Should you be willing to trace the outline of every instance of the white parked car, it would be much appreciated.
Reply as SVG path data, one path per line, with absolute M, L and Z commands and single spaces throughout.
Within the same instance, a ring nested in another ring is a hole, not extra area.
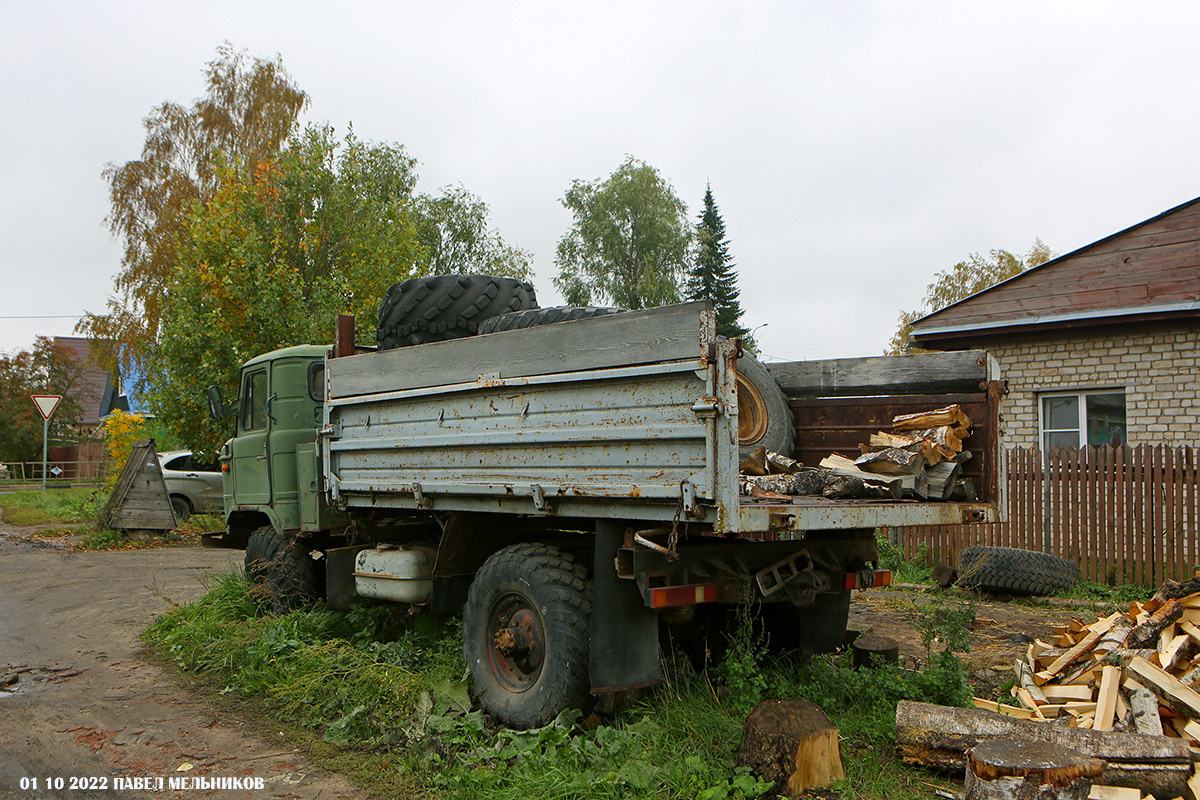
M 219 463 L 214 456 L 210 459 L 194 455 L 192 451 L 171 451 L 158 454 L 165 483 L 177 521 L 181 522 L 194 513 L 221 513 L 223 509 L 223 481 Z

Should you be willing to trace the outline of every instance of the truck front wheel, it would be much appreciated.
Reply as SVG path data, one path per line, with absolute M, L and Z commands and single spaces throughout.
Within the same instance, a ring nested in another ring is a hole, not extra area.
M 463 650 L 475 692 L 483 709 L 504 724 L 523 729 L 549 724 L 562 710 L 582 705 L 589 695 L 588 663 L 590 644 L 591 586 L 584 567 L 569 554 L 543 544 L 527 543 L 510 546 L 492 555 L 477 572 L 464 607 Z
M 251 584 L 265 593 L 275 613 L 283 613 L 309 604 L 321 596 L 318 572 L 304 539 L 286 538 L 271 526 L 265 526 L 251 533 L 245 553 L 246 575 Z

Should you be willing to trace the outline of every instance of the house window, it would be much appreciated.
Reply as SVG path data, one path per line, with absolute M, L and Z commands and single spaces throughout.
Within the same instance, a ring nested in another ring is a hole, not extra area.
M 1126 405 L 1124 391 L 1103 390 L 1071 393 L 1046 394 L 1041 396 L 1041 440 L 1043 449 L 1047 452 L 1057 449 L 1107 445 L 1118 446 L 1126 444 Z

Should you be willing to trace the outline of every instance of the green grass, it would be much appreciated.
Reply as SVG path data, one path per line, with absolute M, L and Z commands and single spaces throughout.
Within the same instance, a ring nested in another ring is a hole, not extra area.
M 921 552 L 919 560 L 907 560 L 902 548 L 889 542 L 885 536 L 877 536 L 879 556 L 879 569 L 892 570 L 892 584 L 905 583 L 927 585 L 934 583 L 932 575 L 932 566 L 925 562 L 925 554 Z
M 927 798 L 930 774 L 901 764 L 893 747 L 895 703 L 902 698 L 960 704 L 970 697 L 961 663 L 950 653 L 938 658 L 930 669 L 914 672 L 893 667 L 855 672 L 843 656 L 771 659 L 749 635 L 734 638 L 725 666 L 705 675 L 686 669 L 631 708 L 598 726 L 569 711 L 544 728 L 520 732 L 495 728 L 468 698 L 458 624 L 429 617 L 405 618 L 388 606 L 359 606 L 342 615 L 320 605 L 278 617 L 270 615 L 239 574 L 214 577 L 206 595 L 156 620 L 144 635 L 152 650 L 205 680 L 230 698 L 263 698 L 255 708 L 275 723 L 308 737 L 306 748 L 328 768 L 345 772 L 379 791 L 447 798 L 689 798 L 727 800 L 760 796 L 768 786 L 734 765 L 746 710 L 758 699 L 806 697 L 825 709 L 842 734 L 848 779 L 834 789 L 844 798 Z
M 1070 590 L 1058 593 L 1057 597 L 1111 603 L 1117 605 L 1127 605 L 1132 602 L 1141 602 L 1147 600 L 1154 595 L 1154 590 L 1131 584 L 1110 585 L 1098 583 L 1086 580 L 1082 580 Z
M 7 524 L 22 526 L 56 523 L 74 523 L 94 520 L 102 500 L 102 492 L 93 486 L 64 489 L 49 489 L 43 494 L 42 489 L 22 490 L 0 495 L 0 507 L 3 511 L 2 520 Z

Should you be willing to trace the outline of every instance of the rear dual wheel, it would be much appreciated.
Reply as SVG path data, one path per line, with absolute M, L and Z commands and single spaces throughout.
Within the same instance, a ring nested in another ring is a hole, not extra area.
M 590 681 L 588 671 L 590 643 L 591 587 L 585 569 L 569 554 L 544 544 L 526 543 L 505 548 L 492 555 L 478 571 L 470 588 L 464 611 L 464 654 L 481 707 L 494 717 L 510 727 L 525 729 L 549 724 L 562 710 L 581 706 L 589 697 Z

